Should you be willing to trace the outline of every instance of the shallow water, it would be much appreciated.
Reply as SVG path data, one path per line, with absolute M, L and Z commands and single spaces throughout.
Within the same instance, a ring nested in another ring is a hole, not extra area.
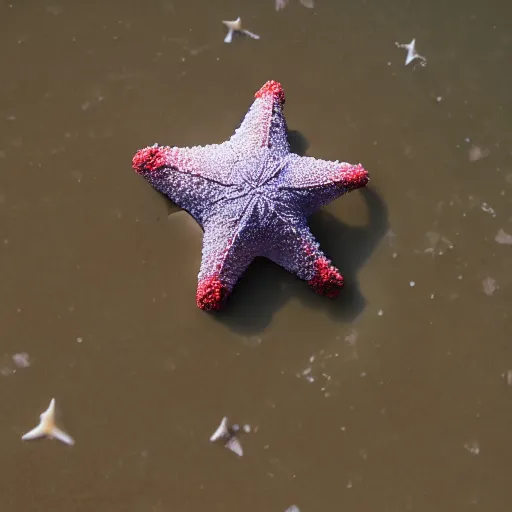
M 0 251 L 2 303 L 0 310 L 0 439 L 3 464 L 0 503 L 2 511 L 279 511 L 295 503 L 302 511 L 509 511 L 511 504 L 512 361 L 510 308 L 512 301 L 511 245 L 512 223 L 511 27 L 508 2 L 503 0 L 455 2 L 317 0 L 314 11 L 294 1 L 277 14 L 271 0 L 62 2 L 3 2 L 0 7 L 2 79 L 0 85 Z M 317 157 L 363 163 L 373 178 L 368 188 L 335 201 L 311 219 L 312 230 L 348 282 L 338 301 L 324 299 L 271 262 L 257 261 L 244 276 L 224 313 L 213 315 L 198 310 L 194 302 L 202 232 L 190 218 L 158 194 L 130 169 L 133 152 L 148 144 L 192 145 L 220 142 L 229 137 L 250 104 L 254 93 L 267 79 L 281 80 L 287 96 L 286 113 L 294 151 Z M 77 442 L 72 448 L 50 441 L 22 443 L 19 437 L 33 426 L 54 395 L 65 427 Z M 242 458 L 208 441 L 223 415 L 258 430 L 239 436 L 245 452 Z M 221 20 L 239 17 L 261 40 L 239 39 L 226 46 Z M 394 46 L 414 39 L 428 64 L 404 66 L 405 51 Z

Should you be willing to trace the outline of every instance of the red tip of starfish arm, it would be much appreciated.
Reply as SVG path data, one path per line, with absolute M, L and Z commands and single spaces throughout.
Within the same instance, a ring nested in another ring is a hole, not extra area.
M 199 308 L 206 311 L 216 311 L 220 309 L 227 298 L 229 294 L 229 290 L 225 287 L 217 276 L 214 276 L 201 280 L 198 285 L 196 296 L 196 303 Z
M 271 95 L 272 97 L 278 99 L 284 106 L 285 100 L 285 96 L 283 88 L 281 84 L 276 81 L 270 80 L 265 83 L 255 94 L 255 98 L 263 98 L 268 95 Z
M 343 277 L 335 267 L 331 265 L 329 261 L 324 257 L 320 257 L 315 262 L 315 273 L 312 279 L 307 282 L 313 289 L 317 293 L 331 298 L 335 298 L 339 295 L 340 291 L 344 284 L 344 280 Z
M 339 177 L 337 178 L 336 183 L 341 187 L 347 188 L 352 190 L 364 187 L 369 181 L 369 173 L 365 170 L 361 164 L 356 165 L 346 165 L 341 168 Z
M 169 160 L 169 148 L 158 146 L 155 145 L 141 149 L 134 156 L 132 160 L 132 167 L 140 174 L 146 171 L 154 171 L 168 164 Z

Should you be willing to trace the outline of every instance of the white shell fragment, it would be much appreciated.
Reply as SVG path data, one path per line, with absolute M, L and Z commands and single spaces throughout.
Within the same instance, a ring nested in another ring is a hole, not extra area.
M 215 442 L 219 440 L 223 439 L 229 436 L 228 423 L 228 418 L 224 417 L 216 430 L 212 435 L 210 438 L 210 442 Z
M 276 11 L 278 11 L 282 9 L 287 5 L 289 0 L 275 0 L 275 5 Z M 305 7 L 310 8 L 314 8 L 314 0 L 300 0 L 300 3 Z
M 284 512 L 300 512 L 300 510 L 296 505 L 292 505 Z
M 490 277 L 486 277 L 482 282 L 483 288 L 484 293 L 488 296 L 492 296 L 494 293 L 499 287 L 496 282 L 496 280 Z
M 227 417 L 223 417 L 220 424 L 210 438 L 210 442 L 223 441 L 224 443 L 224 447 L 228 449 L 233 452 L 239 456 L 243 456 L 243 450 L 240 442 L 237 437 L 234 436 L 233 431 L 229 426 L 229 422 Z
M 232 21 L 221 21 L 228 28 L 228 32 L 224 39 L 224 43 L 231 43 L 235 34 L 236 33 L 243 34 L 254 39 L 260 39 L 260 36 L 251 32 L 247 30 L 243 29 L 241 19 L 239 16 L 236 20 Z
M 415 38 L 410 43 L 406 44 L 401 44 L 395 41 L 395 45 L 399 48 L 403 48 L 407 50 L 407 53 L 405 63 L 406 66 L 416 59 L 418 59 L 423 67 L 427 64 L 427 59 L 421 55 L 417 53 L 415 46 Z
M 43 437 L 46 437 L 52 439 L 56 439 L 68 445 L 74 445 L 75 443 L 74 439 L 56 426 L 55 419 L 55 400 L 53 397 L 48 408 L 48 409 L 40 415 L 40 421 L 39 425 L 22 436 L 22 440 L 31 440 Z
M 240 457 L 243 456 L 243 450 L 240 442 L 236 437 L 232 437 L 226 442 L 225 447 L 226 448 L 230 450 Z
M 19 368 L 28 368 L 30 365 L 30 359 L 28 353 L 24 352 L 20 353 L 13 354 L 12 359 L 15 365 Z
M 500 244 L 507 245 L 512 245 L 512 235 L 507 233 L 501 227 L 495 237 L 495 241 Z

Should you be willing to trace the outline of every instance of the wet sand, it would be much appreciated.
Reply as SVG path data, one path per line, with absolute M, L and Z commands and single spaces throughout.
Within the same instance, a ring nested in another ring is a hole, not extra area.
M 508 2 L 394 2 L 390 7 L 381 2 L 318 0 L 312 11 L 293 1 L 277 14 L 271 0 L 172 2 L 81 2 L 2 2 L 1 6 L 0 159 L 0 340 L 0 445 L 3 456 L 0 508 L 3 512 L 60 511 L 283 511 L 294 503 L 302 511 L 510 511 L 512 496 L 510 484 L 512 415 L 511 343 L 512 248 L 498 232 L 512 233 L 511 31 Z M 184 213 L 154 191 L 130 168 L 133 152 L 153 142 L 180 146 L 221 142 L 230 136 L 249 106 L 255 91 L 268 79 L 280 80 L 287 95 L 286 113 L 293 150 L 314 157 L 360 162 L 372 173 L 370 187 L 337 200 L 311 218 L 311 229 L 346 279 L 346 288 L 336 302 L 317 296 L 303 283 L 268 261 L 256 261 L 241 280 L 225 311 L 212 316 L 195 308 L 195 289 L 201 254 L 201 229 Z M 54 396 L 65 428 L 77 442 L 73 447 L 45 440 L 24 443 L 19 438 L 35 424 Z M 259 429 L 240 437 L 245 453 L 241 458 L 208 440 L 223 416 Z M 239 39 L 226 46 L 221 20 L 239 17 L 261 40 Z M 428 66 L 404 65 L 406 52 L 394 45 L 414 39 Z M 28 367 L 18 367 L 12 357 L 27 352 Z

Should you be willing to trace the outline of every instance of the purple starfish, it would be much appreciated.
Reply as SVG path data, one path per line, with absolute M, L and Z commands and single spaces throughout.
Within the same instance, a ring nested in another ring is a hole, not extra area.
M 285 98 L 283 88 L 278 82 L 268 81 L 255 95 L 255 99 L 240 126 L 229 140 L 221 144 L 181 148 L 155 145 L 139 150 L 133 158 L 133 168 L 154 187 L 192 215 L 204 230 L 202 261 L 199 273 L 196 300 L 198 307 L 204 310 L 218 310 L 250 263 L 258 256 L 267 257 L 309 283 L 316 292 L 333 298 L 337 296 L 343 284 L 343 277 L 322 252 L 307 225 L 306 218 L 317 209 L 348 192 L 366 185 L 369 180 L 368 174 L 362 166 L 299 156 L 290 152 L 283 109 Z

